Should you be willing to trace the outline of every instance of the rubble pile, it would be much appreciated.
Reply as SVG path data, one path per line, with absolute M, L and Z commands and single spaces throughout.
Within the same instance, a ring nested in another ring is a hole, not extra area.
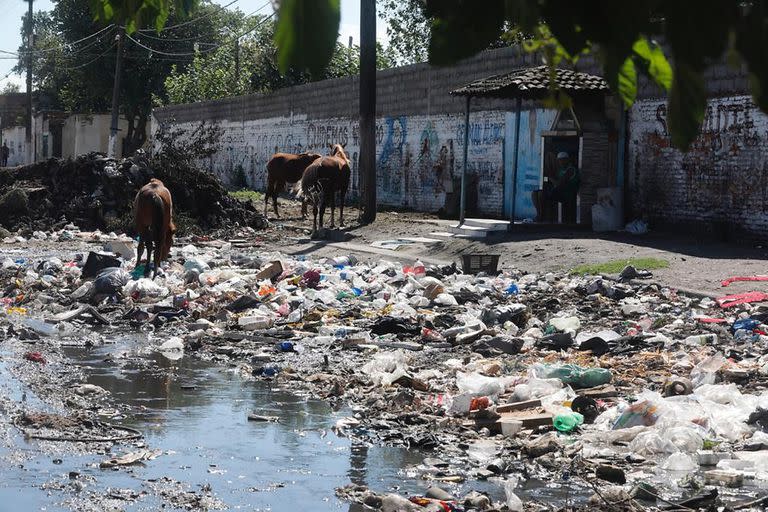
M 354 485 L 336 490 L 339 496 L 377 510 L 541 510 L 521 493 L 527 481 L 542 481 L 572 494 L 584 510 L 718 509 L 760 510 L 765 501 L 758 489 L 768 478 L 768 311 L 750 302 L 726 309 L 710 299 L 685 296 L 651 283 L 634 281 L 619 283 L 596 277 L 551 273 L 540 275 L 507 270 L 497 275 L 464 275 L 454 267 L 403 266 L 385 261 L 362 262 L 351 256 L 314 260 L 253 251 L 220 239 L 178 246 L 156 280 L 146 279 L 117 240 L 106 240 L 115 254 L 70 254 L 68 258 L 10 259 L 0 262 L 1 337 L 24 340 L 44 358 L 63 340 L 100 344 L 111 332 L 150 331 L 152 348 L 170 359 L 197 357 L 235 365 L 243 378 L 267 379 L 290 391 L 348 406 L 351 413 L 337 422 L 336 433 L 367 442 L 408 447 L 430 454 L 416 470 L 435 487 L 422 496 L 402 496 Z M 506 491 L 506 503 L 495 503 L 480 492 L 449 493 L 437 486 L 477 480 L 499 480 Z M 272 421 L 275 417 L 253 410 L 251 421 Z
M 17 168 L 10 168 L 0 171 L 0 211 L 4 212 L 0 220 L 0 226 L 13 231 L 18 229 L 41 230 L 60 228 L 70 221 L 85 229 L 100 229 L 108 231 L 132 230 L 132 207 L 134 198 L 139 189 L 153 177 L 160 179 L 171 191 L 174 203 L 174 212 L 177 218 L 189 218 L 200 229 L 214 229 L 239 225 L 261 229 L 267 222 L 251 203 L 239 201 L 231 197 L 214 175 L 191 166 L 168 168 L 164 166 L 152 167 L 149 160 L 142 154 L 116 161 L 98 153 L 91 153 L 72 159 L 53 159 Z

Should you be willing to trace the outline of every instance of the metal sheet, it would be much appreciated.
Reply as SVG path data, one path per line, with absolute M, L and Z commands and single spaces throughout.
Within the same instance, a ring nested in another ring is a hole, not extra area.
M 531 196 L 532 192 L 540 187 L 541 179 L 541 172 L 542 134 L 550 128 L 557 114 L 557 110 L 539 109 L 522 111 L 520 121 L 520 143 L 518 161 L 516 205 L 515 206 L 515 220 L 535 218 L 536 212 Z M 506 113 L 504 162 L 505 168 L 504 193 L 504 212 L 507 217 L 511 216 L 512 206 L 512 178 L 514 174 L 514 142 L 515 112 Z

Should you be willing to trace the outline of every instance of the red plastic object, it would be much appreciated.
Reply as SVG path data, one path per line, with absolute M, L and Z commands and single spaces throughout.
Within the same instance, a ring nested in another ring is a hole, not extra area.
M 44 364 L 47 362 L 40 352 L 28 352 L 23 355 L 25 359 L 30 361 L 39 363 Z
M 734 277 L 731 277 L 722 281 L 721 284 L 724 287 L 729 286 L 731 283 L 745 281 L 745 282 L 762 281 L 768 281 L 768 276 L 738 276 Z
M 721 324 L 726 323 L 729 321 L 726 319 L 722 318 L 700 317 L 695 318 L 699 322 L 704 323 Z
M 768 294 L 757 291 L 753 291 L 740 294 L 729 295 L 716 299 L 716 301 L 721 308 L 728 308 L 747 303 L 756 302 L 760 302 L 768 300 Z
M 470 406 L 470 410 L 476 410 L 487 409 L 490 405 L 490 401 L 488 397 L 477 397 L 471 399 Z

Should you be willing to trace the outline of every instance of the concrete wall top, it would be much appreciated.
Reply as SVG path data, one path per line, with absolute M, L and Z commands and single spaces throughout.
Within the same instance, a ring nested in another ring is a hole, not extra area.
M 515 46 L 487 51 L 449 67 L 438 67 L 427 64 L 418 64 L 377 71 L 377 116 L 449 114 L 464 112 L 465 98 L 450 96 L 450 91 L 473 80 L 508 71 L 519 67 L 541 65 L 539 55 L 525 53 Z M 241 121 L 299 114 L 309 119 L 323 119 L 341 117 L 357 117 L 359 112 L 359 77 L 353 76 L 299 85 L 278 90 L 269 94 L 255 94 L 224 99 L 156 108 L 154 114 L 158 120 L 174 119 L 178 122 L 189 122 L 203 119 Z M 475 98 L 473 102 L 473 110 L 511 110 L 514 100 L 494 100 Z M 581 71 L 599 75 L 599 68 L 593 59 L 583 59 L 577 68 Z

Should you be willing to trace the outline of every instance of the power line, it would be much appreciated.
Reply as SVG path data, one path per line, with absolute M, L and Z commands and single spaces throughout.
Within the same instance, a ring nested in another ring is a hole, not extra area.
M 67 49 L 72 46 L 88 40 L 101 34 L 110 29 L 114 28 L 116 25 L 111 24 L 98 31 L 75 41 L 69 42 L 53 47 L 36 50 L 15 52 L 7 50 L 0 50 L 0 53 L 12 55 L 18 57 L 33 55 L 50 52 L 63 49 Z M 95 43 L 91 43 L 91 44 L 79 49 L 78 51 L 88 48 Z
M 13 74 L 13 69 L 6 74 L 6 75 L 1 78 L 0 77 L 0 81 L 3 81 L 10 77 L 11 74 Z
M 74 70 L 82 68 L 87 66 L 91 64 L 99 59 L 111 51 L 115 47 L 116 43 L 113 42 L 112 45 L 103 52 L 95 57 L 95 58 L 85 63 L 75 66 L 67 67 L 69 66 L 57 66 L 58 69 L 69 70 Z
M 152 48 L 138 41 L 134 38 L 126 34 L 126 38 L 133 42 L 138 46 L 155 54 L 173 57 L 180 57 L 193 56 L 202 53 L 209 53 L 228 44 L 232 43 L 244 36 L 254 31 L 275 16 L 274 12 L 261 20 L 260 22 L 250 29 L 242 33 L 235 36 L 229 40 L 209 48 L 192 52 L 166 52 Z
M 191 56 L 196 54 L 196 52 L 192 52 L 176 53 L 166 52 L 155 49 L 145 45 L 127 34 L 124 34 L 126 38 L 131 41 L 138 46 L 151 52 L 160 55 L 170 56 L 174 57 Z
M 69 42 L 57 47 L 48 48 L 39 50 L 34 50 L 30 52 L 19 52 L 18 55 L 25 55 L 29 53 L 33 54 L 44 53 L 57 50 L 71 46 L 75 45 L 82 42 L 97 36 L 110 29 L 115 28 L 115 24 L 110 24 L 98 31 L 75 41 Z
M 142 37 L 143 37 L 160 41 L 181 42 L 185 42 L 197 40 L 200 36 L 191 37 L 187 38 L 163 38 L 155 36 L 150 35 L 144 32 L 148 32 L 151 33 L 155 31 L 147 29 L 136 31 L 138 32 L 142 32 Z M 252 16 L 261 11 L 266 7 L 271 4 L 271 0 L 264 4 L 260 7 L 249 13 L 244 15 L 244 19 Z M 232 4 L 230 3 L 220 8 L 224 9 L 228 6 Z M 216 44 L 214 43 L 204 43 L 207 44 Z M 203 17 L 199 18 L 203 20 Z M 180 24 L 175 26 L 181 26 Z

